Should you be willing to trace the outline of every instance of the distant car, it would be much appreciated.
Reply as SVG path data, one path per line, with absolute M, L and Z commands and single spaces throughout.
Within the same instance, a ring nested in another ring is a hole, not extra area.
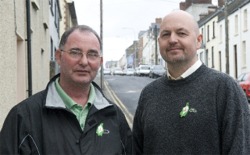
M 150 69 L 150 65 L 140 65 L 138 68 L 138 73 L 136 73 L 140 76 L 149 76 Z
M 149 77 L 152 78 L 157 78 L 163 76 L 166 72 L 165 68 L 161 65 L 153 65 L 150 69 Z
M 139 76 L 139 68 L 137 67 L 136 66 L 134 74 L 135 76 Z
M 127 68 L 124 72 L 125 72 L 125 75 L 131 76 L 135 74 L 135 69 L 131 68 Z
M 245 93 L 248 100 L 249 102 L 250 100 L 250 72 L 246 73 L 244 73 L 239 76 L 237 80 Z
M 104 69 L 103 72 L 104 75 L 111 75 L 111 70 L 109 69 Z
M 114 68 L 113 75 L 124 75 L 124 72 L 121 70 L 123 69 L 117 68 L 115 70 Z

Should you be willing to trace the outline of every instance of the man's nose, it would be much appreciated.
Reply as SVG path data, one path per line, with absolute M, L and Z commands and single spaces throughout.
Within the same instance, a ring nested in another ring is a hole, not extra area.
M 172 44 L 173 43 L 177 42 L 177 35 L 175 33 L 171 33 L 170 38 L 169 36 L 169 40 Z
M 88 59 L 86 54 L 82 54 L 82 57 L 80 59 L 80 64 L 87 64 L 88 63 Z

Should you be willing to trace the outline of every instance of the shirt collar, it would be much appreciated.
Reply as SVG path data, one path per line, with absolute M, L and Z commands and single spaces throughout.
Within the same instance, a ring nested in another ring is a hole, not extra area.
M 172 77 L 168 70 L 167 71 L 168 78 L 172 80 L 177 80 L 181 79 L 186 78 L 197 70 L 202 64 L 201 60 L 198 60 L 188 69 L 180 76 L 176 78 Z
M 66 106 L 62 98 L 59 94 L 57 90 L 55 85 L 56 81 L 51 81 L 48 87 L 48 91 L 47 93 L 45 106 L 49 108 L 66 108 Z M 96 88 L 93 84 L 90 85 L 92 85 L 96 95 L 95 96 L 93 100 L 93 104 L 98 110 L 103 109 L 107 107 L 112 106 L 112 105 L 103 95 L 100 91 L 100 90 Z
M 57 92 L 62 99 L 67 108 L 70 109 L 75 105 L 77 104 L 71 97 L 67 95 L 67 94 L 61 87 L 59 83 L 59 78 L 57 78 L 55 82 L 55 87 Z M 91 83 L 90 88 L 90 90 L 88 99 L 87 104 L 90 103 L 92 105 L 96 96 L 95 90 L 93 85 Z

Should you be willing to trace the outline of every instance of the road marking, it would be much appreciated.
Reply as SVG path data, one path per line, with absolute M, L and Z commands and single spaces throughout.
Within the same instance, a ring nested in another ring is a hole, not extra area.
M 120 107 L 124 114 L 126 118 L 131 129 L 132 129 L 133 120 L 133 116 L 124 105 L 122 102 L 117 96 L 112 89 L 111 89 L 106 81 L 104 81 L 104 85 L 109 94 L 109 95 L 118 106 Z

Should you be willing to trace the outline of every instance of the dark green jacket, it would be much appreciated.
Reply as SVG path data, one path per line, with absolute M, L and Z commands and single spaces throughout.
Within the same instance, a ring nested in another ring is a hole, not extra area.
M 131 154 L 132 140 L 132 136 L 131 131 L 123 114 L 117 106 L 106 99 L 98 86 L 94 83 L 97 97 L 93 105 L 90 109 L 87 118 L 84 130 L 83 132 L 74 114 L 65 108 L 65 106 L 57 93 L 53 84 L 54 80 L 60 75 L 56 75 L 49 83 L 46 89 L 21 102 L 11 110 L 6 119 L 0 134 L 0 154 L 34 154 L 47 155 L 52 154 L 69 155 L 92 154 L 96 155 L 103 154 Z M 96 133 L 97 128 L 103 122 L 104 135 L 98 136 Z

